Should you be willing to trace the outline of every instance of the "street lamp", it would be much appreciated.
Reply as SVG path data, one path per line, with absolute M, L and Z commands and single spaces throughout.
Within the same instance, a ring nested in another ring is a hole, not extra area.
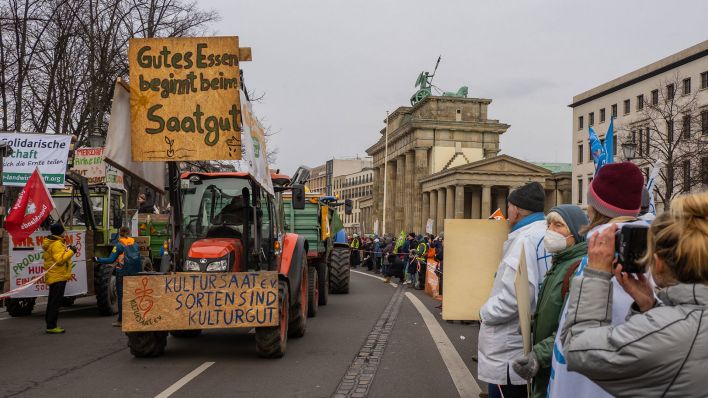
M 621 145 L 623 153 L 624 156 L 627 161 L 630 161 L 635 158 L 636 151 L 637 147 L 637 144 L 632 140 L 628 139 L 628 140 L 622 143 Z
M 101 133 L 99 130 L 94 130 L 94 131 L 90 133 L 88 138 L 89 144 L 92 147 L 101 147 L 105 145 L 105 138 Z

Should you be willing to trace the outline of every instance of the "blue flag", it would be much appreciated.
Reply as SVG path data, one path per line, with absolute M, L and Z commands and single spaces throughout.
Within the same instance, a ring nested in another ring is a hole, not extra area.
M 595 176 L 600 168 L 605 165 L 607 161 L 606 156 L 606 151 L 592 127 L 589 127 L 589 142 L 595 166 Z
M 614 133 L 613 128 L 613 122 L 615 118 L 611 117 L 610 125 L 605 136 L 605 141 L 606 163 L 608 164 L 613 163 L 614 155 L 614 139 L 613 137 Z

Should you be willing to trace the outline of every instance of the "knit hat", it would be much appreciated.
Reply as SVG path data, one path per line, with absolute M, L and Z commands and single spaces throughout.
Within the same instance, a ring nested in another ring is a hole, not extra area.
M 582 227 L 589 224 L 588 218 L 584 211 L 578 206 L 574 205 L 564 204 L 551 208 L 549 213 L 554 212 L 559 214 L 569 229 L 574 238 L 576 243 L 578 243 L 586 240 L 585 234 L 581 234 L 579 231 Z
M 543 212 L 545 205 L 545 192 L 543 186 L 537 182 L 531 182 L 514 190 L 508 195 L 508 201 L 514 205 L 522 209 L 534 212 Z
M 65 230 L 64 226 L 60 223 L 55 223 L 50 226 L 50 231 L 52 235 L 58 236 L 62 235 L 65 231 Z
M 644 178 L 639 168 L 630 162 L 606 164 L 601 168 L 589 186 L 587 197 L 587 203 L 600 213 L 611 218 L 623 216 L 637 216 L 640 211 L 642 196 L 642 190 L 644 186 Z

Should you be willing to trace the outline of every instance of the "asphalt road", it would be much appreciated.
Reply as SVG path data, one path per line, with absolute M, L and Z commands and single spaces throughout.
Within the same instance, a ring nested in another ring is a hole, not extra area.
M 253 334 L 241 329 L 206 331 L 194 340 L 169 337 L 165 355 L 159 358 L 135 359 L 129 352 L 125 335 L 110 325 L 112 318 L 98 317 L 91 298 L 82 298 L 72 307 L 63 309 L 58 323 L 68 331 L 63 335 L 44 334 L 44 307 L 39 303 L 31 317 L 13 318 L 0 311 L 0 396 L 12 397 L 155 397 L 161 395 L 175 397 L 331 397 L 346 391 L 353 397 L 454 397 L 462 395 L 477 396 L 475 389 L 487 387 L 464 375 L 476 375 L 476 349 L 478 328 L 476 324 L 447 323 L 441 319 L 437 302 L 420 291 L 385 284 L 374 276 L 353 272 L 349 295 L 331 295 L 328 306 L 321 307 L 317 317 L 308 319 L 306 336 L 288 340 L 287 354 L 282 359 L 266 360 L 257 356 Z M 426 308 L 430 314 L 427 325 L 422 315 Z M 422 310 L 416 307 L 414 301 L 421 303 Z

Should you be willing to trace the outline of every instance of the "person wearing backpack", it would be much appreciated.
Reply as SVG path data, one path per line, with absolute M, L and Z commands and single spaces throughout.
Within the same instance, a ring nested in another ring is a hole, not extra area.
M 118 305 L 118 317 L 116 321 L 112 323 L 113 327 L 122 327 L 122 308 L 123 286 L 123 276 L 137 275 L 142 269 L 142 261 L 138 245 L 135 240 L 130 235 L 130 227 L 124 226 L 119 229 L 119 238 L 109 257 L 105 258 L 94 257 L 94 261 L 100 264 L 111 264 L 115 262 L 116 270 L 116 285 Z
M 588 248 L 585 235 L 581 231 L 583 227 L 589 224 L 588 218 L 580 207 L 573 205 L 561 205 L 551 209 L 546 217 L 547 229 L 544 238 L 544 244 L 546 251 L 552 253 L 552 265 L 547 273 L 540 289 L 536 310 L 533 320 L 533 346 L 531 351 L 528 355 L 516 357 L 512 362 L 512 366 L 515 372 L 528 380 L 532 379 L 532 398 L 546 397 L 550 376 L 553 347 L 560 316 L 570 287 L 570 283 L 582 259 L 587 253 Z

